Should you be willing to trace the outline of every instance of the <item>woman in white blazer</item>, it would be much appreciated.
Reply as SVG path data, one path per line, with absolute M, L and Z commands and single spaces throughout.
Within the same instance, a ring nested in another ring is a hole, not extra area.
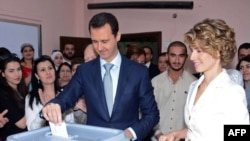
M 185 106 L 185 118 L 186 128 L 177 131 L 173 131 L 159 138 L 160 141 L 174 141 L 177 139 L 184 138 L 188 141 L 223 141 L 224 133 L 224 125 L 229 124 L 249 124 L 249 115 L 247 109 L 246 95 L 242 86 L 231 80 L 227 72 L 223 67 L 224 66 L 231 62 L 237 50 L 235 40 L 235 33 L 232 28 L 227 25 L 224 20 L 216 19 L 206 19 L 199 23 L 198 23 L 190 30 L 185 35 L 185 42 L 189 45 L 192 52 L 190 59 L 194 64 L 195 70 L 199 73 L 203 73 L 203 75 L 196 81 L 191 84 Z

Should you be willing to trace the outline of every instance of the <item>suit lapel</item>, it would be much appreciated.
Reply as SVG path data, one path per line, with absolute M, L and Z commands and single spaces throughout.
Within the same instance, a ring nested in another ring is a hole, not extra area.
M 129 67 L 128 60 L 122 56 L 121 64 L 120 69 L 118 82 L 117 87 L 116 96 L 114 102 L 113 111 L 115 111 L 122 98 L 123 92 L 125 87 L 126 87 L 125 85 L 127 84 L 128 70 Z
M 93 84 L 94 89 L 96 89 L 97 94 L 100 99 L 102 107 L 99 108 L 103 110 L 101 111 L 107 111 L 105 112 L 108 118 L 109 118 L 108 107 L 107 109 L 106 99 L 104 91 L 104 87 L 101 74 L 101 71 L 100 58 L 97 58 L 93 63 L 92 73 L 94 80 L 93 79 L 94 83 L 94 86 Z

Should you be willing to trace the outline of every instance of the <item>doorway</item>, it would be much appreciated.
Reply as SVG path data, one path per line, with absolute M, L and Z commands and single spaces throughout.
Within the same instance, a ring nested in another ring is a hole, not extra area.
M 141 46 L 148 46 L 152 48 L 153 52 L 153 57 L 152 62 L 155 64 L 157 64 L 158 57 L 161 52 L 162 38 L 162 33 L 159 31 L 155 31 L 157 32 L 152 32 L 136 33 L 122 34 L 120 42 L 118 44 L 119 49 L 121 53 L 125 54 L 127 47 L 129 44 L 133 44 L 135 43 L 140 45 Z

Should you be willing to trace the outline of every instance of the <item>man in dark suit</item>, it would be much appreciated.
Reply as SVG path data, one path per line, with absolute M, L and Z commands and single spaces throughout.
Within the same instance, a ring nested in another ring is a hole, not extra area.
M 151 48 L 148 46 L 143 46 L 144 52 L 145 50 L 146 58 L 145 64 L 148 68 L 149 74 L 150 75 L 150 79 L 151 79 L 160 73 L 160 70 L 159 70 L 157 65 L 156 65 L 151 62 L 153 57 L 153 52 L 152 48 Z
M 149 77 L 147 68 L 144 66 L 128 59 L 121 55 L 118 49 L 117 43 L 120 39 L 121 35 L 119 28 L 117 19 L 111 13 L 100 13 L 91 18 L 89 25 L 89 29 L 92 42 L 94 48 L 99 55 L 99 57 L 78 67 L 76 72 L 72 79 L 62 92 L 54 99 L 47 104 L 45 106 L 42 110 L 43 116 L 48 120 L 55 123 L 61 123 L 61 113 L 74 105 L 79 97 L 83 96 L 84 94 L 87 108 L 87 125 L 115 128 L 124 130 L 125 135 L 132 140 L 142 141 L 143 139 L 159 121 L 159 113 L 153 92 L 153 88 Z M 112 90 L 113 106 L 110 114 L 109 112 L 110 108 L 109 107 L 110 102 L 106 102 L 108 96 L 106 96 L 105 85 L 103 82 L 104 76 L 106 72 L 104 66 L 104 65 L 108 63 L 113 65 L 110 71 L 112 79 Z M 142 117 L 138 117 L 140 113 Z

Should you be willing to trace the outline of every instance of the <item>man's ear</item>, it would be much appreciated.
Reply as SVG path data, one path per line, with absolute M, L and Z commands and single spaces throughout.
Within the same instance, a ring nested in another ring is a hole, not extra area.
M 121 37 L 121 34 L 118 30 L 116 37 L 117 42 L 119 42 Z

